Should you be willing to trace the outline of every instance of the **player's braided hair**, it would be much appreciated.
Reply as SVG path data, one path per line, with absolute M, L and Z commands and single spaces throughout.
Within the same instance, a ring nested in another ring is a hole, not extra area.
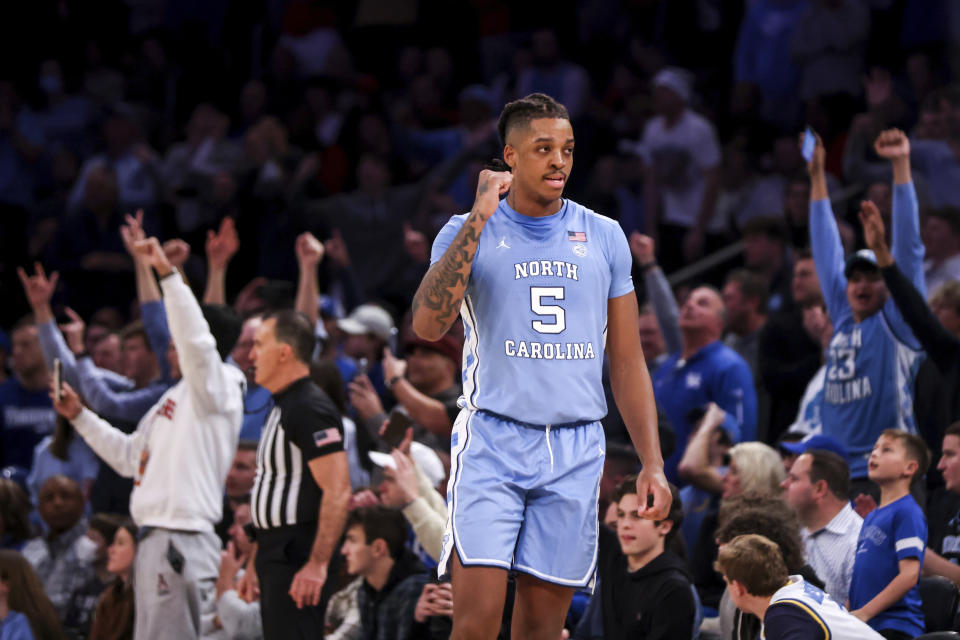
M 498 131 L 502 144 L 506 143 L 507 133 L 515 127 L 524 126 L 534 119 L 547 118 L 570 119 L 566 107 L 549 96 L 542 93 L 534 93 L 506 104 L 498 120 Z

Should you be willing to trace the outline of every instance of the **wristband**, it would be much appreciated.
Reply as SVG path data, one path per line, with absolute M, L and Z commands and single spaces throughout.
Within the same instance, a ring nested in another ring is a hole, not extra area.
M 658 266 L 657 262 L 655 260 L 649 262 L 641 263 L 637 266 L 641 272 L 645 272 L 649 270 Z
M 392 389 L 395 384 L 400 380 L 403 379 L 403 376 L 395 376 L 387 381 L 386 384 L 387 389 Z
M 89 357 L 90 353 L 85 349 L 80 352 L 75 354 L 74 359 L 79 360 L 85 357 Z

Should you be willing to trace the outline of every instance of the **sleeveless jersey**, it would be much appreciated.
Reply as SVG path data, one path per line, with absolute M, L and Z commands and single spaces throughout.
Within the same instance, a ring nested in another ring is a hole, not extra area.
M 632 259 L 626 238 L 618 223 L 565 198 L 557 214 L 536 218 L 519 214 L 503 200 L 482 231 L 460 313 L 466 326 L 462 375 L 465 406 L 473 410 L 481 409 L 519 421 L 541 425 L 598 420 L 606 415 L 606 404 L 601 382 L 608 300 L 633 292 L 631 273 Z M 439 261 L 470 214 L 453 216 L 434 239 L 431 263 Z

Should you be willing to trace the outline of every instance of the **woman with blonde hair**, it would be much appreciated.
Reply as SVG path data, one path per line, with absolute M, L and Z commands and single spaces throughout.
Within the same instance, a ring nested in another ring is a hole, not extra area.
M 741 498 L 780 498 L 782 490 L 779 484 L 786 478 L 782 459 L 776 450 L 761 442 L 741 442 L 728 450 L 729 466 L 721 481 L 722 491 L 719 512 L 723 511 L 726 504 L 732 500 Z M 725 585 L 713 568 L 717 552 L 716 533 L 718 526 L 718 511 L 713 511 L 704 516 L 693 552 L 692 567 L 696 584 L 702 601 L 705 606 L 717 608 Z
M 779 453 L 771 447 L 761 442 L 743 442 L 733 446 L 728 453 L 730 460 L 729 468 L 722 482 L 723 490 L 721 498 L 725 499 L 746 493 L 773 496 L 781 496 L 782 489 L 780 485 L 785 478 L 785 469 Z
M 64 637 L 57 614 L 51 602 L 44 591 L 42 583 L 30 564 L 19 552 L 3 548 L 0 552 L 0 636 L 6 640 L 60 640 Z

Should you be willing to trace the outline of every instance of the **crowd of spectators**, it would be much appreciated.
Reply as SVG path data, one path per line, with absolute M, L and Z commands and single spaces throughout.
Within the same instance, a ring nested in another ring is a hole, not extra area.
M 14 26 L 37 37 L 7 55 L 0 76 L 0 292 L 0 619 L 4 629 L 27 629 L 37 638 L 130 638 L 135 627 L 134 555 L 159 539 L 130 519 L 130 493 L 148 461 L 102 454 L 103 438 L 57 413 L 48 394 L 54 359 L 62 363 L 62 379 L 127 442 L 135 440 L 146 417 L 175 411 L 157 402 L 193 373 L 168 305 L 189 293 L 200 303 L 231 385 L 205 391 L 239 415 L 233 396 L 242 376 L 243 413 L 222 494 L 219 569 L 208 577 L 216 611 L 195 621 L 197 636 L 262 638 L 261 601 L 250 587 L 256 449 L 276 396 L 255 379 L 255 342 L 270 311 L 293 308 L 309 317 L 318 341 L 308 369 L 336 413 L 349 468 L 349 514 L 318 605 L 328 638 L 447 638 L 453 613 L 449 583 L 434 580 L 448 510 L 444 500 L 451 434 L 461 391 L 462 327 L 431 343 L 413 335 L 409 309 L 436 234 L 450 216 L 470 210 L 480 168 L 503 151 L 495 125 L 503 103 L 534 91 L 566 104 L 577 139 L 576 162 L 564 195 L 618 221 L 631 244 L 643 346 L 658 405 L 662 448 L 676 504 L 665 522 L 639 522 L 629 480 L 637 459 L 609 388 L 599 584 L 593 595 L 576 595 L 567 624 L 572 637 L 746 637 L 760 628 L 741 591 L 714 569 L 722 549 L 743 534 L 760 534 L 778 546 L 786 573 L 825 593 L 890 639 L 924 632 L 923 581 L 938 575 L 960 586 L 960 47 L 960 10 L 947 0 L 800 0 L 505 3 L 501 1 L 187 3 L 110 1 L 17 7 Z M 140 248 L 153 237 L 189 288 L 160 283 Z M 804 159 L 797 139 L 807 125 L 817 136 L 813 155 Z M 406 420 L 413 426 L 404 435 L 387 427 Z M 670 609 L 646 592 L 670 593 Z

